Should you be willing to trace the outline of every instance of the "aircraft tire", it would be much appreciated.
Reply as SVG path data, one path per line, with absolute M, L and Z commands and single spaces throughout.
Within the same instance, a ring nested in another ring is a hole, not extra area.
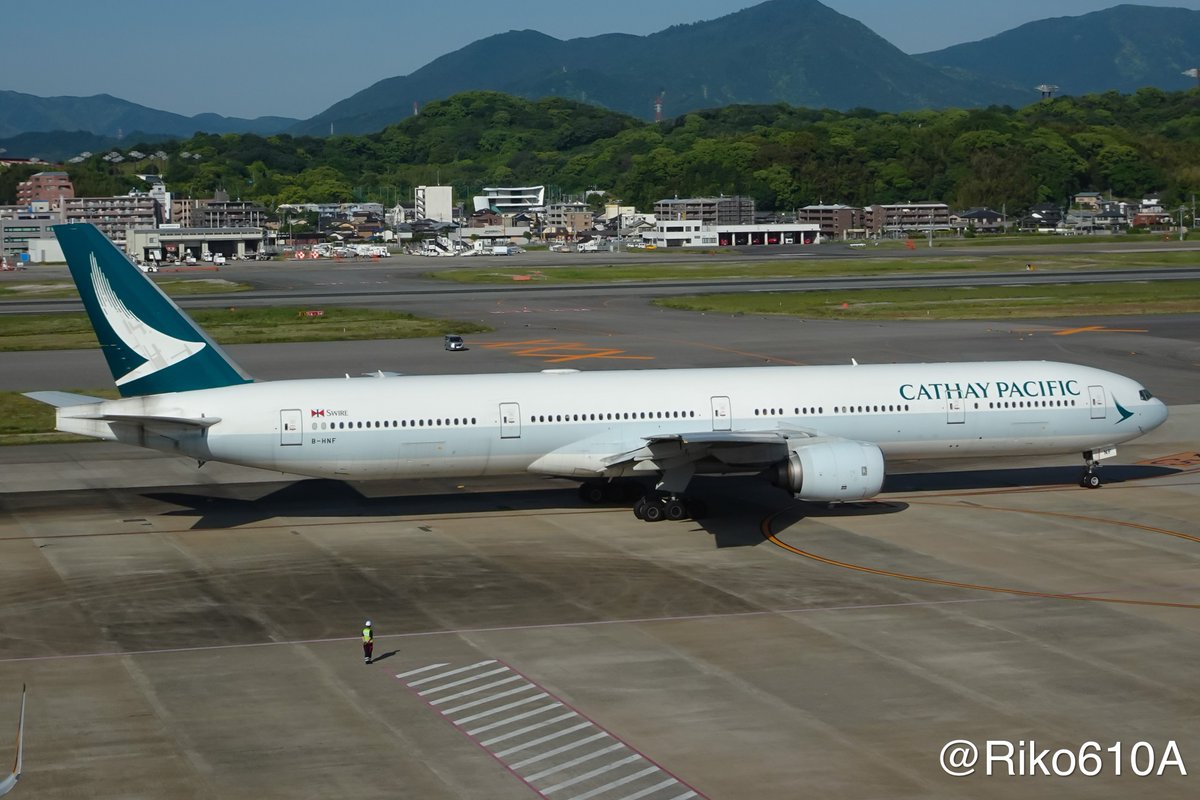
M 597 481 L 584 481 L 579 488 L 579 496 L 586 502 L 593 504 L 598 504 L 602 502 L 606 499 L 606 485 Z
M 665 517 L 665 506 L 661 503 L 652 501 L 646 503 L 642 512 L 642 520 L 649 522 L 661 522 Z
M 667 502 L 664 509 L 666 518 L 672 521 L 680 521 L 687 518 L 688 511 L 683 501 L 676 499 L 672 499 Z
M 636 518 L 640 520 L 645 520 L 644 511 L 647 505 L 645 497 L 637 499 L 633 506 L 633 512 Z
M 1100 477 L 1094 473 L 1087 473 L 1084 477 L 1081 483 L 1083 487 L 1092 489 L 1099 488 L 1102 484 Z

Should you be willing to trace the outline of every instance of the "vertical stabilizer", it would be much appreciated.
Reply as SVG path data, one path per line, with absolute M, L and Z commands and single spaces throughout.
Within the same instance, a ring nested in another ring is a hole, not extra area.
M 92 224 L 67 224 L 53 227 L 121 396 L 134 396 L 219 387 L 250 382 L 247 376 L 195 323 Z

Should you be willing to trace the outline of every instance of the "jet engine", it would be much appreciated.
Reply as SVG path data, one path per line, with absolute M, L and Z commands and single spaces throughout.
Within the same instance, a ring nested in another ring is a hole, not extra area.
M 857 441 L 834 439 L 802 444 L 791 451 L 788 458 L 772 467 L 770 476 L 772 484 L 792 492 L 798 499 L 824 502 L 861 500 L 872 497 L 880 492 L 884 478 L 884 461 L 882 453 L 876 445 Z

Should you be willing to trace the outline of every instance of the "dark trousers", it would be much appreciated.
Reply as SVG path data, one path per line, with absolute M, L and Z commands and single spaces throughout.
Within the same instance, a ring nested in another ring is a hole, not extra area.
M 364 642 L 363 645 L 364 659 L 369 660 L 372 658 L 373 650 L 373 642 Z

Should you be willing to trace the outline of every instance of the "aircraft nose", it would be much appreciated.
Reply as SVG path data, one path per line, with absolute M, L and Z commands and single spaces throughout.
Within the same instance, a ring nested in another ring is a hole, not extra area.
M 1168 416 L 1168 410 L 1165 404 L 1157 398 L 1146 404 L 1144 412 L 1146 419 L 1146 430 L 1150 430 L 1156 428 L 1165 422 Z

